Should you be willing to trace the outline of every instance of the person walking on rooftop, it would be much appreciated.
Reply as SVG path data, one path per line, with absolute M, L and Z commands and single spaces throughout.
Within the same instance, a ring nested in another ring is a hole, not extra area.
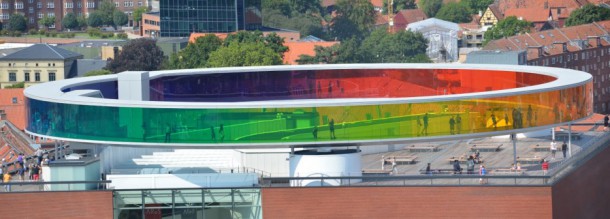
M 461 174 L 462 170 L 462 169 L 459 163 L 459 160 L 455 159 L 457 160 L 454 160 L 453 168 L 454 170 L 454 174 Z
M 473 156 L 469 156 L 468 160 L 467 161 L 467 174 L 474 174 L 474 170 L 475 166 L 474 158 Z
M 543 175 L 547 175 L 548 170 L 549 168 L 549 164 L 547 160 L 545 159 L 542 164 L 541 167 L 543 171 Z
M 482 178 L 486 175 L 487 171 L 484 166 L 485 165 L 480 165 L 479 174 L 481 176 L 480 180 L 480 184 L 487 184 L 487 180 L 486 178 Z
M 3 182 L 6 183 L 10 183 L 11 179 L 11 176 L 9 172 L 8 171 L 4 173 L 3 178 Z M 5 183 L 4 188 L 6 192 L 10 192 L 11 190 L 11 186 L 10 184 L 6 184 Z
M 335 130 L 335 128 L 334 123 L 335 125 L 334 119 L 331 119 L 329 123 L 330 139 L 333 140 L 331 139 L 336 139 Z
M 563 158 L 566 158 L 567 149 L 567 145 L 565 141 L 563 141 L 562 148 Z
M 555 156 L 557 149 L 557 144 L 554 140 L 550 143 L 550 148 L 552 157 L 554 160 Z

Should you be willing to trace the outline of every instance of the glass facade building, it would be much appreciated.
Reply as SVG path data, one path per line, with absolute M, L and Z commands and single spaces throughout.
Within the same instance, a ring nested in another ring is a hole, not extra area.
M 160 2 L 160 37 L 187 37 L 192 33 L 196 32 L 201 33 L 233 32 L 240 30 L 256 30 L 262 28 L 261 4 L 261 0 L 164 0 Z
M 261 196 L 260 189 L 256 188 L 226 189 L 217 188 L 211 189 L 200 189 L 166 189 L 144 190 L 115 190 L 113 195 L 114 211 L 114 218 L 119 219 L 147 219 L 168 218 L 191 219 L 231 219 L 235 218 L 246 219 L 258 219 L 262 218 Z
M 590 79 L 569 85 L 527 91 L 528 87 L 548 84 L 559 79 L 548 75 L 513 71 L 458 69 L 338 69 L 332 70 L 250 71 L 198 74 L 174 74 L 150 78 L 150 103 L 168 103 L 176 105 L 160 107 L 154 104 L 146 106 L 111 106 L 92 102 L 88 104 L 74 104 L 31 98 L 26 91 L 28 110 L 28 131 L 38 135 L 103 142 L 165 144 L 217 145 L 222 144 L 314 144 L 336 142 L 361 142 L 385 140 L 399 140 L 502 132 L 506 133 L 521 129 L 549 126 L 589 117 L 592 113 L 592 85 Z M 81 83 L 75 87 L 65 86 L 63 92 L 78 90 L 100 90 L 105 98 L 116 98 L 117 84 L 115 80 L 98 83 Z M 200 107 L 182 107 L 181 103 L 206 103 Z M 500 93 L 493 96 L 484 96 L 488 92 Z M 527 90 L 515 93 L 509 92 L 516 89 Z M 458 95 L 478 94 L 466 98 Z M 252 101 L 259 101 L 254 104 L 246 104 Z

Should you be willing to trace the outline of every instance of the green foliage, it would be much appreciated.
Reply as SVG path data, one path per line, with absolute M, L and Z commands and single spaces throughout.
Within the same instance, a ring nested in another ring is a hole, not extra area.
M 441 9 L 443 2 L 442 0 L 421 0 L 419 3 L 419 8 L 421 8 L 425 14 L 429 17 L 435 17 L 436 13 Z
M 88 27 L 88 22 L 87 18 L 83 15 L 77 17 L 78 27 L 82 30 Z
M 100 70 L 96 70 L 90 71 L 84 74 L 84 77 L 94 76 L 105 75 L 112 74 L 112 72 L 108 70 L 102 69 Z
M 470 9 L 467 5 L 462 3 L 451 2 L 442 6 L 440 10 L 436 13 L 436 18 L 456 23 L 467 23 L 472 21 L 471 13 L 472 9 Z
M 427 40 L 419 33 L 408 31 L 400 31 L 396 33 L 389 33 L 383 29 L 379 29 L 370 34 L 372 35 L 362 42 L 361 51 L 364 58 L 363 62 L 374 63 L 409 63 L 414 61 L 414 57 L 420 54 L 425 54 L 427 47 Z
M 117 36 L 116 37 L 120 39 L 128 39 L 128 37 L 127 33 L 119 33 L 115 35 Z
M 139 7 L 134 10 L 132 15 L 136 26 L 137 26 L 141 25 L 139 23 L 142 19 L 142 15 L 147 12 L 148 12 L 148 8 L 143 6 L 141 7 Z
M 26 31 L 27 27 L 27 22 L 26 18 L 22 15 L 18 13 L 16 13 L 11 15 L 8 22 L 9 26 L 8 30 L 15 31 L 20 31 L 22 32 Z
M 24 88 L 25 82 L 20 82 L 4 87 L 7 89 L 20 88 Z
M 586 4 L 586 5 L 572 12 L 566 21 L 565 26 L 573 26 L 590 23 L 598 21 L 606 20 L 610 19 L 610 9 L 604 7 L 596 6 L 592 4 Z
M 278 53 L 268 46 L 261 42 L 242 42 L 237 41 L 231 42 L 228 46 L 224 46 L 211 53 L 208 62 L 208 66 L 213 67 L 245 66 L 255 66 L 278 65 L 282 65 L 282 59 Z
M 489 5 L 493 4 L 494 0 L 461 0 L 460 3 L 465 5 L 471 9 L 471 14 L 477 14 L 479 11 L 484 12 L 487 8 Z
M 416 9 L 417 7 L 415 0 L 384 0 L 383 3 L 382 14 L 387 14 L 388 6 L 388 1 L 392 1 L 393 3 L 393 13 L 395 14 L 399 12 L 400 10 L 409 9 Z
M 107 25 L 112 26 L 114 25 L 114 12 L 116 11 L 116 7 L 114 3 L 112 1 L 108 0 L 103 0 L 105 1 L 100 2 L 99 7 L 95 12 L 99 12 L 102 18 L 102 21 L 103 25 Z
M 91 13 L 90 13 L 87 19 L 88 26 L 93 27 L 100 27 L 104 25 L 104 16 L 101 11 L 95 11 Z
M 302 36 L 314 35 L 315 36 L 322 37 L 324 34 L 322 24 L 322 19 L 318 16 L 313 15 L 309 14 L 300 14 L 286 15 L 279 10 L 266 10 L 263 16 L 263 23 L 267 26 L 281 28 L 285 29 L 298 30 Z
M 76 15 L 72 12 L 70 12 L 66 14 L 62 20 L 62 25 L 64 28 L 71 29 L 75 29 L 79 27 L 78 19 Z
M 266 14 L 270 11 L 277 11 L 281 13 L 282 15 L 286 16 L 290 16 L 292 12 L 291 10 L 291 6 L 289 0 L 265 0 L 267 1 L 262 1 L 261 8 L 262 6 L 263 14 L 263 19 L 265 19 Z
M 386 62 L 398 63 L 431 62 L 425 53 L 427 48 L 427 41 L 420 33 L 416 33 L 409 31 L 402 31 L 395 33 L 389 33 L 384 29 L 377 29 L 362 41 L 354 37 L 343 41 L 339 44 L 329 47 L 315 47 L 316 55 L 312 56 L 303 55 L 296 61 L 300 64 L 309 64 L 326 63 L 330 64 L 339 63 L 379 63 Z
M 283 46 L 284 40 L 276 34 L 272 33 L 266 36 L 263 36 L 263 33 L 259 31 L 240 31 L 236 33 L 228 35 L 223 44 L 225 47 L 235 42 L 244 43 L 262 43 L 266 46 L 270 48 L 282 57 L 284 52 L 288 51 L 288 47 Z
M 43 29 L 40 29 L 38 32 L 39 35 L 46 35 L 46 33 L 47 31 Z
M 35 29 L 30 29 L 28 32 L 29 35 L 37 35 L 38 33 L 39 32 Z
M 533 25 L 532 23 L 524 20 L 518 20 L 516 16 L 511 16 L 499 21 L 496 25 L 488 29 L 485 33 L 485 39 L 484 44 L 486 44 L 492 40 L 499 39 L 515 35 L 520 33 L 524 33 L 529 32 L 529 30 Z
M 320 2 L 319 0 L 290 0 L 290 7 L 292 12 L 295 13 L 305 14 L 306 13 L 315 13 L 319 12 L 321 7 Z
M 91 37 L 96 37 L 101 35 L 102 34 L 101 30 L 100 30 L 96 28 L 88 28 L 87 30 L 87 34 Z
M 339 0 L 336 4 L 336 16 L 332 19 L 331 30 L 331 34 L 339 40 L 347 39 L 353 36 L 360 38 L 364 38 L 374 26 L 376 19 L 376 14 L 373 6 L 369 0 Z
M 164 58 L 163 52 L 156 44 L 155 40 L 144 38 L 131 40 L 125 45 L 124 44 L 122 51 L 115 59 L 108 62 L 106 69 L 116 73 L 126 71 L 150 71 L 159 70 L 163 62 Z
M 172 54 L 169 59 L 167 66 L 167 68 L 172 69 L 181 69 L 202 68 L 207 66 L 207 61 L 210 54 L 218 49 L 222 45 L 222 41 L 214 34 L 209 34 L 204 36 L 196 38 L 195 43 L 189 43 L 187 47 L 177 53 Z
M 128 22 L 128 15 L 119 10 L 115 10 L 113 16 L 113 24 L 116 26 L 123 26 L 127 24 Z
M 51 30 L 53 31 L 47 31 L 45 34 L 46 37 L 57 37 L 58 33 L 56 30 Z
M 38 24 L 46 27 L 47 29 L 51 26 L 55 24 L 55 17 L 53 16 L 45 16 L 45 17 L 39 20 L 38 23 Z

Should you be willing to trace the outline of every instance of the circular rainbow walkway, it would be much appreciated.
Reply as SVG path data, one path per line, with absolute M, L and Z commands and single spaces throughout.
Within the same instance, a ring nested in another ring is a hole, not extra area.
M 441 140 L 478 137 L 539 130 L 592 116 L 592 77 L 588 73 L 567 69 L 525 66 L 408 64 L 350 64 L 346 65 L 316 65 L 194 69 L 170 71 L 137 72 L 142 87 L 136 100 L 121 86 L 123 74 L 71 79 L 45 83 L 25 89 L 28 123 L 26 131 L 35 136 L 71 141 L 123 145 L 224 148 L 250 148 L 303 146 L 368 145 L 372 143 Z

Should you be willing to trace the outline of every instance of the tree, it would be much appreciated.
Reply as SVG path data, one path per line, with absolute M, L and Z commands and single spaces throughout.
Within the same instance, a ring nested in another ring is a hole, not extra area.
M 400 10 L 411 9 L 416 9 L 417 7 L 415 0 L 384 0 L 383 3 L 382 14 L 387 14 L 388 5 L 388 1 L 392 1 L 393 3 L 393 13 L 395 14 L 399 12 Z
M 261 42 L 256 43 L 250 42 L 233 42 L 226 46 L 221 48 L 210 54 L 208 61 L 208 66 L 213 67 L 247 66 L 282 65 L 282 57 L 272 49 Z
M 573 11 L 570 15 L 566 21 L 565 26 L 573 26 L 590 23 L 598 21 L 606 20 L 610 19 L 610 9 L 593 5 L 594 4 L 587 4 L 582 7 Z
M 88 22 L 87 17 L 86 17 L 83 15 L 77 17 L 78 26 L 80 29 L 84 29 L 88 26 Z
M 98 70 L 93 70 L 88 72 L 83 75 L 85 77 L 94 76 L 105 75 L 112 74 L 112 72 L 108 70 L 102 69 Z
M 319 0 L 290 0 L 290 6 L 292 13 L 302 13 L 300 14 L 309 13 L 318 13 L 321 7 L 320 2 Z
M 331 34 L 339 40 L 351 38 L 353 36 L 360 38 L 364 38 L 374 26 L 376 19 L 376 14 L 373 6 L 369 0 L 339 0 L 336 4 L 336 15 L 331 22 Z
M 38 23 L 39 25 L 44 26 L 45 26 L 47 30 L 53 25 L 55 24 L 55 17 L 53 16 L 45 16 L 45 17 L 39 20 Z
M 442 7 L 443 1 L 441 0 L 421 0 L 419 4 L 419 8 L 421 8 L 428 17 L 435 17 L 435 16 L 438 11 Z
M 91 13 L 90 13 L 87 19 L 87 22 L 89 26 L 94 27 L 100 27 L 104 25 L 104 15 L 99 11 L 95 11 Z
M 235 42 L 244 43 L 262 43 L 266 46 L 270 48 L 282 57 L 285 52 L 288 51 L 288 47 L 283 45 L 284 39 L 280 37 L 277 34 L 273 33 L 263 37 L 263 33 L 259 31 L 240 31 L 236 33 L 228 35 L 223 44 L 225 47 Z
M 26 31 L 27 27 L 27 21 L 25 17 L 21 14 L 17 13 L 12 15 L 11 15 L 8 22 L 9 26 L 9 30 L 14 31 L 19 31 L 23 32 Z
M 289 0 L 265 0 L 267 1 L 262 1 L 262 5 L 261 6 L 263 13 L 263 18 L 271 11 L 275 11 L 279 12 L 283 15 L 286 16 L 290 16 L 292 11 L 291 6 Z
M 187 47 L 177 53 L 172 54 L 169 59 L 167 68 L 172 69 L 183 69 L 200 68 L 207 67 L 207 61 L 211 53 L 217 50 L 222 45 L 222 41 L 215 34 L 209 34 L 204 36 L 196 38 L 194 43 L 189 43 Z
M 324 34 L 322 23 L 322 18 L 318 16 L 314 15 L 306 14 L 299 14 L 285 15 L 278 10 L 267 10 L 263 15 L 263 22 L 266 26 L 279 28 L 286 29 L 298 30 L 302 36 L 313 35 L 319 37 L 323 37 L 325 33 Z
M 78 19 L 76 15 L 72 12 L 70 12 L 66 14 L 62 20 L 62 25 L 64 28 L 71 29 L 75 29 L 79 27 Z
M 147 12 L 148 12 L 148 8 L 143 6 L 141 7 L 139 7 L 134 10 L 132 15 L 133 17 L 133 21 L 135 22 L 135 26 L 140 26 L 140 23 L 139 23 L 142 19 L 142 15 Z
M 492 40 L 499 39 L 515 35 L 520 33 L 524 33 L 529 32 L 530 27 L 533 27 L 532 23 L 524 20 L 518 20 L 516 16 L 511 16 L 499 21 L 496 25 L 490 28 L 486 31 L 484 36 L 485 40 L 484 44 Z
M 494 0 L 461 0 L 459 4 L 463 4 L 467 6 L 471 9 L 471 12 L 469 13 L 475 14 L 479 12 L 479 11 L 484 12 L 487 8 L 490 5 L 494 3 Z
M 106 69 L 116 73 L 126 71 L 152 71 L 160 69 L 164 59 L 163 51 L 156 45 L 156 41 L 148 38 L 141 38 L 139 39 L 131 40 L 125 45 L 123 47 L 122 51 L 115 59 L 108 62 Z
M 114 13 L 116 9 L 116 7 L 114 3 L 109 0 L 104 0 L 99 4 L 99 8 L 94 12 L 99 12 L 102 17 L 103 25 L 107 25 L 112 26 L 114 25 Z
M 394 33 L 389 33 L 383 29 L 377 29 L 369 37 L 362 42 L 361 51 L 365 60 L 363 62 L 374 63 L 400 63 L 421 62 L 421 56 L 417 55 L 423 54 L 425 55 L 427 47 L 428 41 L 419 33 L 408 31 L 401 31 Z M 429 62 L 429 58 L 423 61 L 425 62 Z
M 113 17 L 113 22 L 114 26 L 123 26 L 127 24 L 128 22 L 128 15 L 121 11 L 115 9 Z
M 9 85 L 4 88 L 8 89 L 19 88 L 24 88 L 25 84 L 25 82 L 20 82 L 10 85 Z
M 457 23 L 467 23 L 472 21 L 471 13 L 469 13 L 473 10 L 471 9 L 465 4 L 453 2 L 451 2 L 442 6 L 440 10 L 436 13 L 436 18 Z

